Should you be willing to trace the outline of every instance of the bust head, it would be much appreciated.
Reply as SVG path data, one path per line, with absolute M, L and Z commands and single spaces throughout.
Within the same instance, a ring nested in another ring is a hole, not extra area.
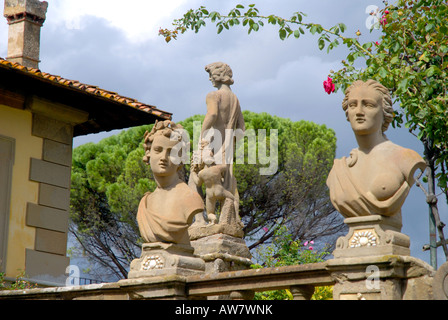
M 383 134 L 387 130 L 389 125 L 392 121 L 394 116 L 392 105 L 391 97 L 388 89 L 375 80 L 369 80 L 365 82 L 361 80 L 353 82 L 346 90 L 342 105 L 344 111 L 345 111 L 347 119 L 352 125 L 354 131 L 370 125 L 374 126 L 376 121 L 382 121 L 376 124 Z M 362 119 L 362 117 L 356 118 L 357 111 L 355 110 L 359 105 L 363 105 L 366 112 L 365 119 Z M 376 117 L 371 119 L 368 117 Z M 372 124 L 368 123 L 370 120 Z
M 213 86 L 216 86 L 216 83 L 220 82 L 228 85 L 232 85 L 235 81 L 231 78 L 233 77 L 233 73 L 230 67 L 230 66 L 225 63 L 221 62 L 217 62 L 209 64 L 205 68 L 205 70 L 209 73 Z
M 143 146 L 145 150 L 145 156 L 143 157 L 143 161 L 151 166 L 154 176 L 165 176 L 174 174 L 182 168 L 182 160 L 178 152 L 188 146 L 189 142 L 183 134 L 183 127 L 169 120 L 157 121 L 150 132 L 146 131 L 144 137 L 144 141 Z

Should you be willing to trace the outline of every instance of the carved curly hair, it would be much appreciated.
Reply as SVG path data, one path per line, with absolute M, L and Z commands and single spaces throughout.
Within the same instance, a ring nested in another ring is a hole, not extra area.
M 216 81 L 217 81 L 221 82 L 225 84 L 232 85 L 234 82 L 233 78 L 232 80 L 233 74 L 231 67 L 225 63 L 221 62 L 216 62 L 209 64 L 205 67 L 205 71 L 209 73 L 212 78 Z

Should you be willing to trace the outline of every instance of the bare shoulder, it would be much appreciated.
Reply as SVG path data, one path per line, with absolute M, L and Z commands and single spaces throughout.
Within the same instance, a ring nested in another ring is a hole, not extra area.
M 417 169 L 424 171 L 426 168 L 426 163 L 422 156 L 415 151 L 411 149 L 400 146 L 391 142 L 389 142 L 387 147 L 389 151 L 392 158 L 391 160 L 395 162 L 401 169 L 403 173 L 407 178 L 408 180 L 413 181 L 413 176 Z
M 212 99 L 219 99 L 220 96 L 219 91 L 215 90 L 217 91 L 212 91 L 207 94 L 206 97 L 207 100 Z
M 179 183 L 176 187 L 176 191 L 178 192 L 179 199 L 188 200 L 191 204 L 203 206 L 203 201 L 200 195 L 189 187 L 186 183 L 182 182 L 183 183 Z

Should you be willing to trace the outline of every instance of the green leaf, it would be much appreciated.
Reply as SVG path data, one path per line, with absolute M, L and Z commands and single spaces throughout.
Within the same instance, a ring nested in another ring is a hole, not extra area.
M 399 58 L 396 56 L 395 56 L 391 59 L 390 63 L 391 65 L 395 64 L 399 62 Z
M 284 40 L 286 38 L 287 34 L 285 29 L 280 29 L 279 32 L 279 36 L 281 40 Z
M 325 46 L 325 42 L 322 38 L 318 40 L 318 44 L 319 50 L 322 50 Z
M 379 72 L 378 72 L 381 78 L 383 78 L 383 79 L 387 77 L 387 70 L 383 67 L 382 66 L 379 70 Z
M 293 32 L 295 38 L 299 38 L 300 36 L 300 31 L 299 30 L 295 30 L 294 33 Z

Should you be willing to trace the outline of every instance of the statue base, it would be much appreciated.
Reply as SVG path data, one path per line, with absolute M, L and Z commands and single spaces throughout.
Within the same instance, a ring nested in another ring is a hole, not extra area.
M 191 241 L 218 234 L 224 234 L 236 238 L 242 239 L 244 236 L 244 232 L 241 226 L 237 224 L 205 224 L 193 223 L 188 230 Z
M 193 247 L 195 254 L 205 261 L 205 272 L 209 274 L 213 273 L 248 269 L 252 263 L 250 252 L 245 242 L 242 238 L 232 236 L 220 233 L 216 234 L 208 235 L 190 242 Z
M 185 276 L 203 273 L 205 270 L 205 261 L 194 255 L 194 248 L 188 245 L 175 244 L 169 243 L 155 242 L 157 243 L 143 243 L 141 257 L 132 261 L 130 267 L 130 271 L 128 275 L 129 279 L 171 275 L 178 275 Z
M 343 221 L 349 226 L 349 231 L 347 235 L 339 238 L 336 243 L 336 248 L 333 252 L 334 259 L 341 258 L 386 255 L 393 255 L 410 256 L 410 238 L 401 232 L 401 215 L 394 217 L 387 217 L 379 215 L 366 216 L 347 218 Z
M 249 269 L 251 264 L 252 264 L 250 252 L 243 238 L 221 233 L 214 234 L 210 232 L 213 230 L 224 230 L 218 225 L 211 225 L 212 228 L 204 229 L 208 231 L 201 237 L 198 236 L 195 240 L 191 241 L 191 244 L 194 248 L 194 253 L 205 261 L 205 274 L 215 274 L 221 272 L 244 270 Z M 230 300 L 230 295 L 219 295 L 217 296 L 210 296 L 206 298 L 209 300 Z
M 327 264 L 327 268 L 335 282 L 333 289 L 333 300 L 434 300 L 433 286 L 435 285 L 434 269 L 422 260 L 411 256 L 391 255 L 385 255 L 383 256 L 370 256 L 343 258 L 328 260 Z
M 410 238 L 401 232 L 401 214 L 391 217 L 375 215 L 348 218 L 343 221 L 350 227 L 347 235 L 339 238 L 336 243 L 336 248 L 333 252 L 334 259 L 328 261 L 327 268 L 335 282 L 332 296 L 336 300 L 407 300 L 433 299 L 432 285 L 434 274 L 433 268 L 419 259 L 410 256 Z

